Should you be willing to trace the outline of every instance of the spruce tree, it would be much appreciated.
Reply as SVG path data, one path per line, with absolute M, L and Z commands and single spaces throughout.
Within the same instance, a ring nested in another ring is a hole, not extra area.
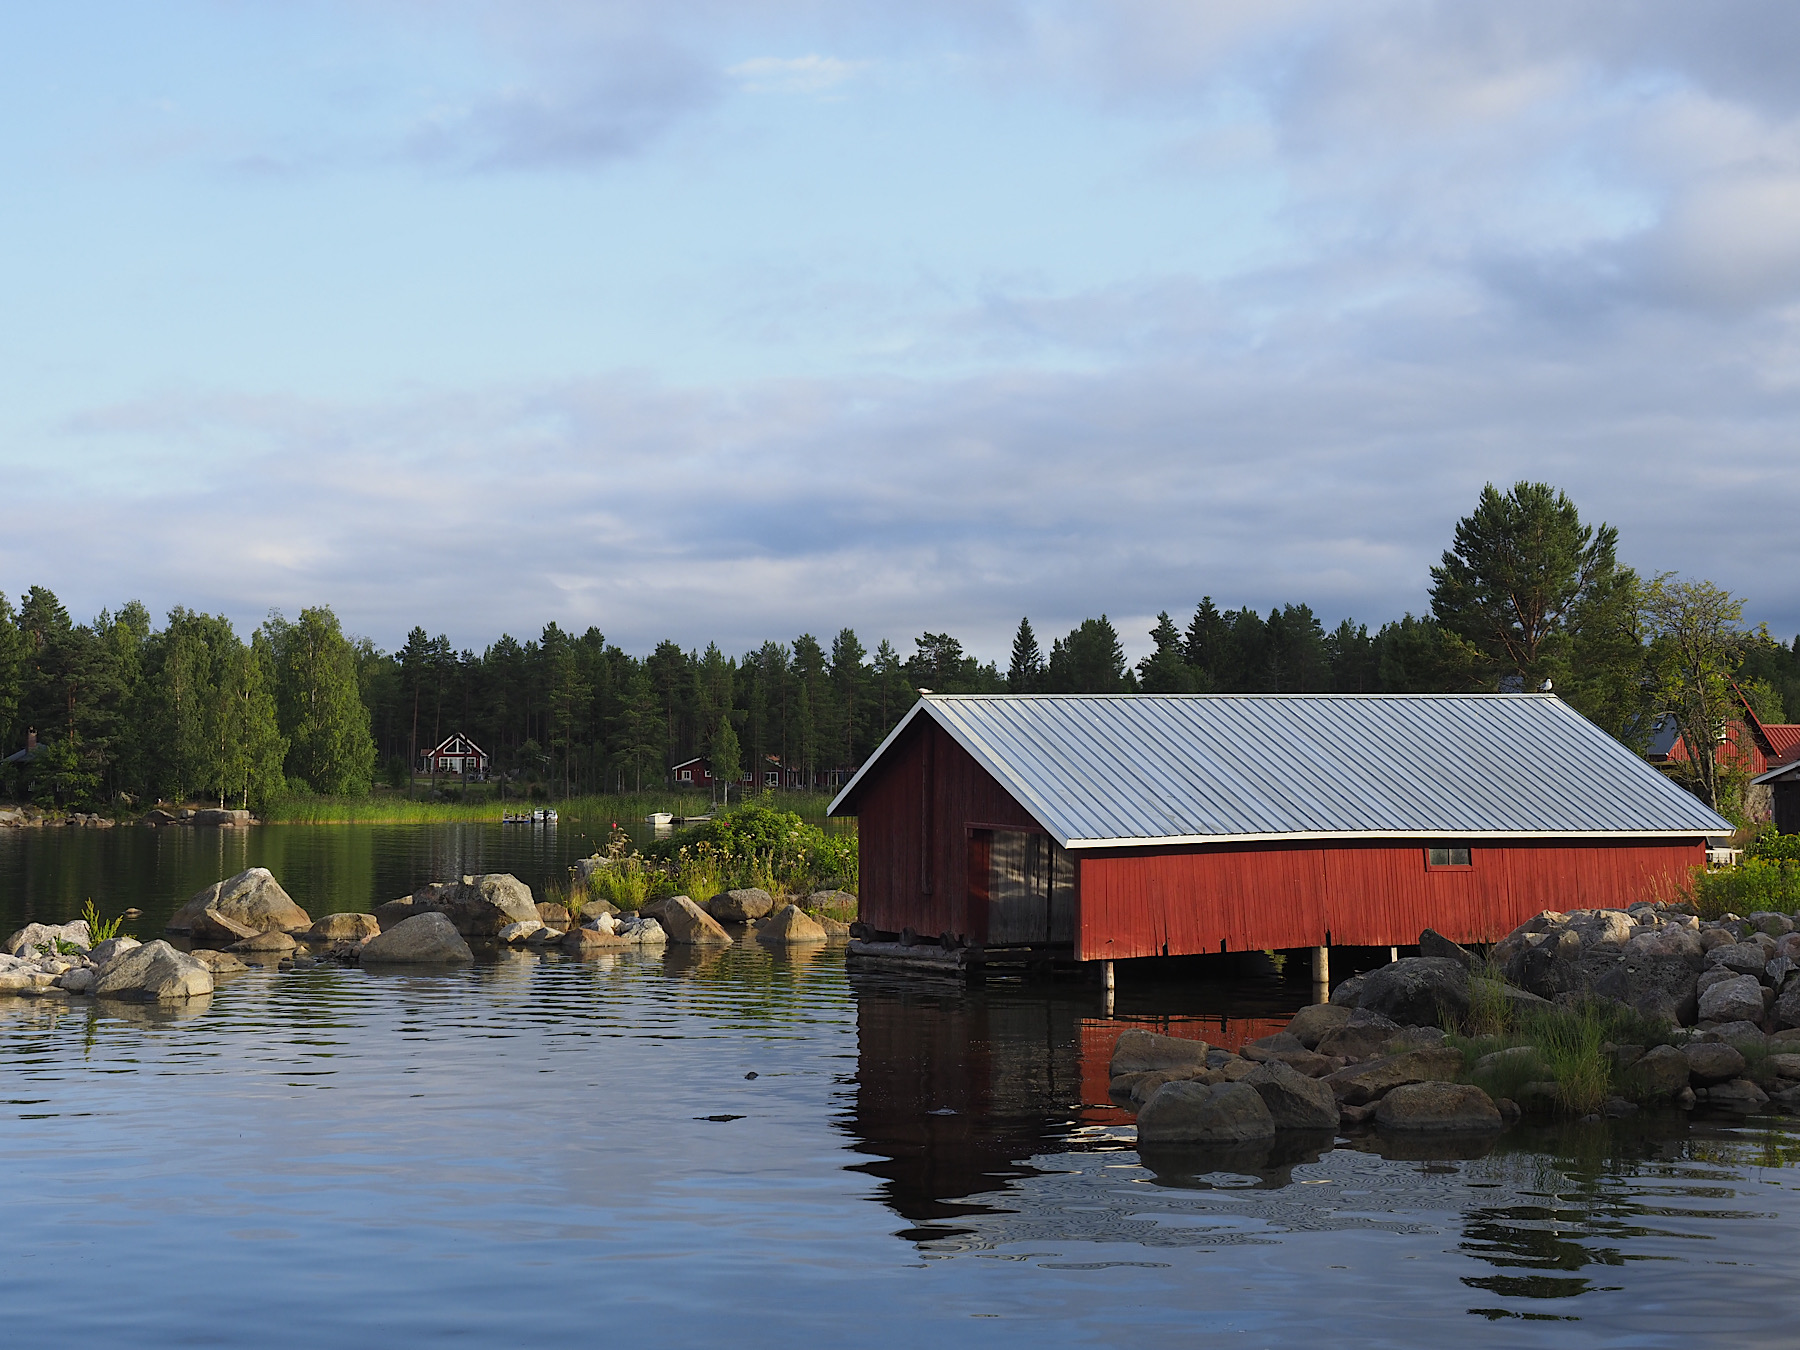
M 1041 685 L 1044 669 L 1043 656 L 1028 617 L 1023 617 L 1012 645 L 1012 654 L 1007 679 L 1008 691 L 1016 694 L 1037 692 Z

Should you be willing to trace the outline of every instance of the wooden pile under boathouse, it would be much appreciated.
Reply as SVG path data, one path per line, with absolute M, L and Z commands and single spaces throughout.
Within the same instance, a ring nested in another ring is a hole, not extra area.
M 860 818 L 859 920 L 851 954 L 952 971 L 995 962 L 1079 962 L 1300 948 L 1409 946 L 1427 926 L 1461 942 L 1492 942 L 1540 910 L 1625 906 L 1680 883 L 1730 824 L 1553 695 L 924 695 L 832 803 L 829 814 Z

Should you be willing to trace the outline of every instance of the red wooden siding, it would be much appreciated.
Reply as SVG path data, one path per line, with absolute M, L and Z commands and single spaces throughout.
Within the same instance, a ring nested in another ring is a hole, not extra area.
M 1385 946 L 1412 944 L 1427 925 L 1458 941 L 1493 941 L 1541 910 L 1621 906 L 1647 898 L 1655 886 L 1685 879 L 1689 868 L 1704 863 L 1703 840 L 1680 843 L 1585 841 L 1473 845 L 1470 869 L 1426 869 L 1423 841 L 1139 849 L 1080 854 L 1078 958 L 1102 959 L 1344 944 Z
M 890 933 L 908 928 L 930 938 L 947 931 L 983 943 L 986 939 L 986 906 L 969 904 L 969 827 L 974 824 L 1035 831 L 1037 822 L 960 746 L 930 718 L 920 718 L 884 758 L 881 771 L 860 790 L 858 806 L 860 840 L 859 913 L 862 920 Z

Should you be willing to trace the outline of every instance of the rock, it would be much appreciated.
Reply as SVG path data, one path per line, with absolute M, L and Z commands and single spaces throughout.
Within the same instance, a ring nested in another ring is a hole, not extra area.
M 551 902 L 537 902 L 535 907 L 538 919 L 548 927 L 566 930 L 573 926 L 573 918 L 567 906 Z
M 1636 926 L 1624 911 L 1612 909 L 1586 909 L 1569 912 L 1566 917 L 1568 928 L 1575 933 L 1584 950 L 1599 947 L 1624 947 L 1634 935 Z
M 126 936 L 118 936 L 101 942 L 88 953 L 88 959 L 97 970 L 102 970 L 119 954 L 133 949 L 141 945 L 137 939 Z
M 288 895 L 266 868 L 256 866 L 200 891 L 169 920 L 167 927 L 172 932 L 189 933 L 196 921 L 210 909 L 216 910 L 225 918 L 259 931 L 272 930 L 301 933 L 311 928 L 312 919 Z
M 778 911 L 757 928 L 755 936 L 758 942 L 773 944 L 826 942 L 827 935 L 823 927 L 795 905 L 790 904 Z
M 473 954 L 452 919 L 442 912 L 428 911 L 408 918 L 368 940 L 361 948 L 359 959 L 363 965 L 390 963 L 441 964 L 472 961 Z
M 283 932 L 272 931 L 255 934 L 248 938 L 230 945 L 226 950 L 234 953 L 281 954 L 294 952 L 297 944 L 293 937 Z
M 1681 929 L 1665 929 L 1653 934 L 1640 934 L 1625 945 L 1617 962 L 1594 982 L 1593 992 L 1625 1004 L 1650 1017 L 1678 1025 L 1691 1023 L 1697 1015 L 1696 977 L 1705 956 L 1698 940 L 1691 932 Z
M 1777 1077 L 1800 1082 L 1800 1053 L 1773 1053 L 1765 1060 L 1765 1065 L 1770 1073 Z
M 1419 944 L 1420 956 L 1427 958 L 1441 958 L 1455 960 L 1466 970 L 1472 969 L 1475 963 L 1474 956 L 1458 944 L 1428 927 L 1420 933 Z
M 1336 1128 L 1340 1112 L 1335 1092 L 1323 1082 L 1301 1074 L 1287 1065 L 1279 1062 L 1264 1062 L 1239 1081 L 1255 1089 L 1261 1097 L 1276 1129 L 1328 1130 Z
M 708 908 L 710 915 L 721 922 L 748 923 L 769 915 L 775 908 L 773 897 L 766 891 L 758 888 L 728 890 L 710 900 Z
M 1788 1114 L 1800 1114 L 1800 1086 L 1784 1089 L 1771 1095 L 1770 1104 L 1781 1112 Z
M 837 910 L 841 912 L 855 909 L 858 904 L 857 894 L 839 889 L 814 891 L 806 898 L 805 907 L 817 917 L 820 910 Z
M 309 939 L 323 942 L 356 941 L 375 936 L 380 930 L 380 926 L 374 914 L 354 912 L 341 912 L 324 916 L 314 923 L 308 934 Z
M 1704 1022 L 1759 1021 L 1764 1015 L 1763 986 L 1753 974 L 1742 974 L 1714 984 L 1700 996 L 1698 1004 L 1699 1019 Z
M 1716 1043 L 1730 1045 L 1744 1052 L 1752 1050 L 1761 1053 L 1767 1046 L 1767 1037 L 1756 1023 L 1746 1020 L 1722 1022 L 1694 1036 L 1691 1043 Z
M 629 917 L 617 923 L 616 934 L 632 945 L 649 946 L 659 946 L 668 943 L 667 933 L 655 918 Z
M 1709 1105 L 1719 1108 L 1744 1111 L 1753 1111 L 1763 1108 L 1769 1101 L 1769 1097 L 1754 1082 L 1744 1078 L 1738 1078 L 1712 1086 L 1708 1091 L 1706 1099 Z
M 47 947 L 54 952 L 57 942 L 70 943 L 86 952 L 91 945 L 90 929 L 84 919 L 63 924 L 31 923 L 13 933 L 5 943 L 5 953 L 14 956 L 35 955 L 39 949 Z
M 1250 1076 L 1259 1065 L 1235 1055 L 1227 1059 L 1221 1064 L 1210 1069 L 1209 1073 L 1214 1076 L 1216 1081 L 1233 1082 L 1240 1081 Z
M 531 919 L 517 922 L 502 927 L 494 936 L 499 942 L 511 945 L 516 945 L 529 941 L 537 934 L 545 929 L 546 925 L 534 915 Z
M 1109 1065 L 1109 1079 L 1123 1074 L 1175 1070 L 1203 1071 L 1208 1068 L 1208 1045 L 1202 1041 L 1167 1036 L 1138 1028 L 1129 1028 L 1122 1032 L 1115 1043 Z
M 1341 1025 L 1323 1035 L 1314 1046 L 1317 1053 L 1328 1056 L 1341 1056 L 1353 1060 L 1361 1060 L 1381 1051 L 1401 1030 L 1399 1024 L 1385 1015 L 1367 1009 L 1356 1009 Z
M 1708 1086 L 1738 1077 L 1743 1073 L 1746 1063 L 1743 1055 L 1733 1046 L 1715 1043 L 1700 1043 L 1687 1045 L 1682 1051 L 1688 1067 L 1691 1084 L 1698 1086 Z
M 1126 1075 L 1112 1083 L 1128 1083 L 1125 1094 L 1139 1107 L 1149 1100 L 1164 1083 L 1171 1082 L 1200 1080 L 1204 1082 L 1213 1081 L 1204 1074 L 1187 1069 L 1178 1069 L 1140 1074 Z M 1109 1084 L 1109 1093 L 1114 1089 Z
M 641 913 L 655 919 L 662 927 L 671 942 L 688 945 L 732 945 L 732 939 L 714 918 L 688 896 L 674 896 L 645 906 Z
M 1358 1005 L 1362 989 L 1368 978 L 1367 973 L 1355 975 L 1344 981 L 1332 990 L 1329 1001 L 1333 1005 L 1355 1009 Z
M 1761 945 L 1753 942 L 1742 942 L 1715 947 L 1704 957 L 1708 966 L 1726 968 L 1740 975 L 1761 976 L 1769 959 Z
M 1453 959 L 1442 957 L 1403 958 L 1368 973 L 1356 1004 L 1360 1009 L 1379 1012 L 1405 1025 L 1458 1025 L 1469 1009 L 1468 970 Z
M 215 977 L 221 974 L 241 973 L 248 970 L 249 966 L 235 956 L 215 950 L 201 948 L 190 951 L 188 955 L 205 967 Z
M 94 970 L 84 966 L 70 969 L 55 980 L 57 986 L 72 994 L 85 994 L 91 992 L 98 978 Z
M 1276 1057 L 1279 1053 L 1305 1051 L 1307 1047 L 1288 1031 L 1284 1030 L 1245 1043 L 1239 1052 L 1243 1057 L 1260 1062 Z
M 1286 1030 L 1308 1050 L 1317 1050 L 1321 1038 L 1330 1031 L 1345 1024 L 1352 1014 L 1352 1008 L 1330 1003 L 1321 1003 L 1300 1009 L 1288 1023 Z
M 1578 989 L 1582 982 L 1582 946 L 1579 936 L 1571 929 L 1564 928 L 1544 935 L 1517 950 L 1504 966 L 1504 976 L 1507 983 L 1547 999 Z
M 1351 1105 L 1361 1105 L 1379 1098 L 1396 1087 L 1411 1083 L 1453 1080 L 1460 1071 L 1463 1061 L 1462 1052 L 1452 1047 L 1437 1047 L 1410 1051 L 1381 1058 L 1365 1064 L 1348 1066 L 1322 1080 L 1341 1100 Z
M 851 935 L 852 924 L 823 914 L 812 914 L 811 916 L 820 926 L 827 936 L 828 940 L 848 939 Z
M 1165 1082 L 1144 1105 L 1137 1118 L 1138 1141 L 1142 1143 L 1190 1143 L 1229 1144 L 1269 1138 L 1275 1134 L 1275 1123 L 1259 1091 L 1245 1082 L 1205 1085 L 1189 1081 Z
M 1540 1079 L 1546 1071 L 1537 1048 L 1529 1045 L 1521 1045 L 1492 1052 L 1477 1059 L 1469 1071 L 1471 1077 L 1486 1077 L 1501 1072 L 1520 1071 Z M 1685 1082 L 1685 1065 L 1683 1071 Z
M 583 954 L 603 950 L 627 948 L 633 944 L 626 938 L 618 935 L 611 931 L 577 925 L 566 932 L 562 940 L 564 946 L 577 954 Z
M 1473 1084 L 1436 1081 L 1424 1081 L 1397 1086 L 1383 1096 L 1375 1116 L 1377 1126 L 1387 1130 L 1452 1134 L 1472 1134 L 1499 1131 L 1505 1126 L 1500 1111 L 1486 1093 Z
M 376 917 L 384 931 L 423 913 L 440 913 L 449 918 L 460 935 L 494 938 L 503 930 L 517 923 L 541 924 L 530 889 L 511 874 L 485 874 L 467 877 L 458 882 L 434 883 L 416 891 L 407 907 L 395 901 L 377 908 Z
M 194 918 L 188 932 L 190 939 L 203 945 L 226 947 L 256 936 L 263 930 L 228 917 L 215 908 L 209 908 Z
M 1776 1000 L 1772 1012 L 1777 1028 L 1790 1029 L 1800 1028 L 1800 981 L 1791 981 L 1783 990 Z
M 101 973 L 93 989 L 95 996 L 135 1001 L 156 1002 L 182 1001 L 211 994 L 214 987 L 213 976 L 202 964 L 160 939 L 118 954 Z
M 1493 947 L 1489 954 L 1490 963 L 1505 967 L 1516 955 L 1545 934 L 1563 931 L 1567 924 L 1567 916 L 1557 911 L 1543 911 L 1521 924 Z
M 197 826 L 232 826 L 249 825 L 251 821 L 251 814 L 248 810 L 233 809 L 208 808 L 194 812 L 191 823 Z
M 1652 1098 L 1671 1097 L 1688 1086 L 1690 1074 L 1689 1062 L 1682 1050 L 1672 1046 L 1664 1045 L 1651 1048 L 1631 1066 L 1626 1075 L 1641 1096 Z
M 176 816 L 160 808 L 153 808 L 143 814 L 138 823 L 154 827 L 176 824 Z

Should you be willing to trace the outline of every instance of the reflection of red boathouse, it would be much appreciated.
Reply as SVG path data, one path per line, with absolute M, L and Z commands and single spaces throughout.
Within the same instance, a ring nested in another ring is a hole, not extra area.
M 1463 941 L 1493 940 L 1541 909 L 1628 905 L 1703 862 L 1706 837 L 1730 833 L 1729 824 L 1552 695 L 1232 696 L 928 696 L 922 698 L 834 802 L 831 813 L 859 816 L 862 952 L 882 955 L 885 943 L 933 943 L 960 963 L 1016 953 L 1090 960 L 1310 947 L 1410 945 L 1427 925 Z

